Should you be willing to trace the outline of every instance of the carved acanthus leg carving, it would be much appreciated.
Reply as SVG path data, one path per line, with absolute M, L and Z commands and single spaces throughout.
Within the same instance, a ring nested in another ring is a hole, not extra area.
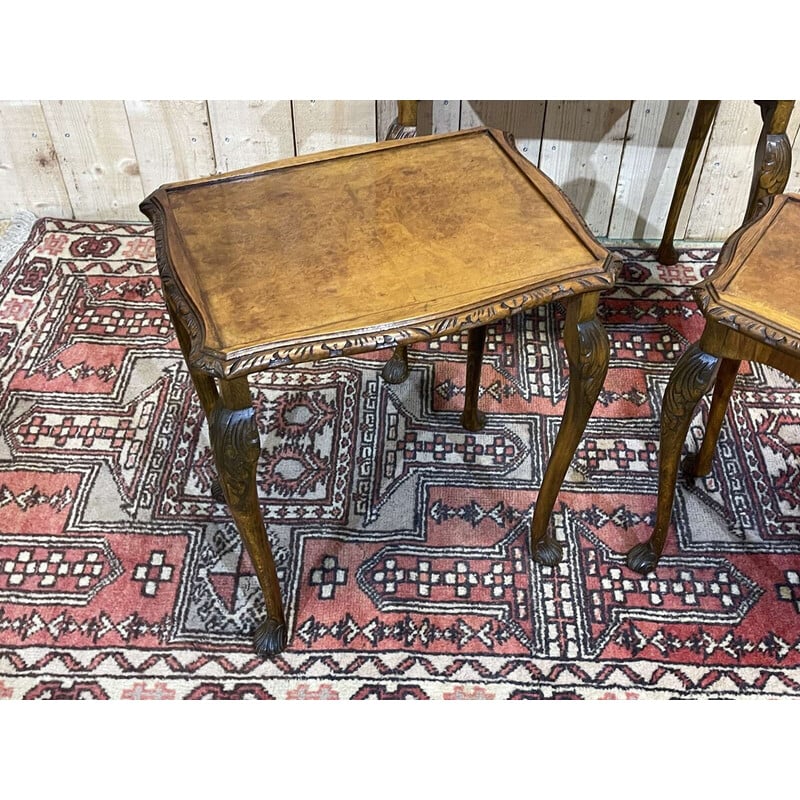
M 645 575 L 654 569 L 663 550 L 670 522 L 681 452 L 695 408 L 716 377 L 720 359 L 703 351 L 698 344 L 693 344 L 686 351 L 673 370 L 665 392 L 661 417 L 659 467 L 659 490 L 655 526 L 650 539 L 633 547 L 627 554 L 627 564 L 633 570 Z
M 786 133 L 768 135 L 765 148 L 764 160 L 759 178 L 759 189 L 763 196 L 782 193 L 788 181 L 792 159 L 791 144 Z
M 785 131 L 794 106 L 794 101 L 773 101 L 757 101 L 761 109 L 763 127 L 756 151 L 753 180 L 746 219 L 750 219 L 756 213 L 758 202 L 766 196 L 778 194 L 785 189 L 790 174 L 792 158 L 791 143 Z
M 554 447 L 548 463 L 535 508 L 531 529 L 531 547 L 533 559 L 542 564 L 554 565 L 561 560 L 561 547 L 552 534 L 549 526 L 552 510 L 570 462 L 577 447 L 606 376 L 609 360 L 609 340 L 603 327 L 596 318 L 596 310 L 599 297 L 596 292 L 573 297 L 568 303 L 564 336 L 570 371 L 569 389 L 564 413 Z
M 478 409 L 478 405 L 482 359 L 486 333 L 486 326 L 481 326 L 468 330 L 468 352 L 464 408 L 461 417 L 461 424 L 465 429 L 475 432 L 482 430 L 485 426 L 486 420 L 485 414 Z
M 220 401 L 210 414 L 209 423 L 212 447 L 226 502 L 249 554 L 265 598 L 268 618 L 256 630 L 255 641 L 257 651 L 264 655 L 273 655 L 285 648 L 287 636 L 278 580 L 261 513 L 256 488 L 256 466 L 260 451 L 260 442 L 246 378 L 220 381 Z

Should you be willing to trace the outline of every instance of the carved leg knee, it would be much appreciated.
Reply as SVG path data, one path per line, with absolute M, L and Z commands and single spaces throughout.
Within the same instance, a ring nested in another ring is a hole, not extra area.
M 256 466 L 260 451 L 260 442 L 245 378 L 221 382 L 221 403 L 213 410 L 209 423 L 213 451 L 220 476 L 220 481 L 226 501 L 252 562 L 264 595 L 268 619 L 256 631 L 256 647 L 258 652 L 265 655 L 275 655 L 286 646 L 287 633 L 276 570 L 261 514 L 256 487 Z
M 701 446 L 696 456 L 687 456 L 684 462 L 684 472 L 694 477 L 710 474 L 713 457 L 734 385 L 736 375 L 740 364 L 738 360 L 723 358 L 720 363 L 715 382 L 713 395 L 706 425 L 706 429 Z
M 786 131 L 795 101 L 776 101 L 757 101 L 760 107 L 763 124 L 756 150 L 750 197 L 745 222 L 755 216 L 758 210 L 758 204 L 763 198 L 781 193 L 785 189 L 791 172 L 792 154 L 792 145 Z
M 663 550 L 670 522 L 681 450 L 686 437 L 693 413 L 699 401 L 715 380 L 720 359 L 707 353 L 694 343 L 684 353 L 672 373 L 665 392 L 661 418 L 661 431 L 659 461 L 659 489 L 654 530 L 649 540 L 633 547 L 627 554 L 627 563 L 630 568 L 641 573 L 646 573 L 654 569 Z
M 580 440 L 607 373 L 609 358 L 609 342 L 605 330 L 595 316 L 598 299 L 597 293 L 580 295 L 568 302 L 565 330 L 565 343 L 570 369 L 570 380 L 567 400 L 563 417 L 552 453 L 550 457 L 535 508 L 531 529 L 531 543 L 532 557 L 538 562 L 549 565 L 557 564 L 561 557 L 561 547 L 550 531 L 550 516 L 568 467 Z

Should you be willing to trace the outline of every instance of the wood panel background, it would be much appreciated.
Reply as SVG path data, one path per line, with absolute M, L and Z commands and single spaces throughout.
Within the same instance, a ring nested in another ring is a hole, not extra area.
M 45 215 L 92 220 L 143 220 L 137 205 L 146 194 L 163 182 L 203 176 L 294 155 L 383 139 L 395 114 L 395 102 L 382 100 L 180 101 L 0 101 L 0 219 L 22 209 Z M 493 101 L 439 100 L 420 102 L 420 133 L 441 132 L 485 125 L 512 131 L 520 151 L 565 190 L 597 236 L 626 240 L 660 239 L 697 101 Z M 755 146 L 762 125 L 758 108 L 752 101 L 723 101 L 689 191 L 675 238 L 696 241 L 721 241 L 741 223 L 749 190 Z M 787 191 L 800 191 L 800 146 L 794 148 L 792 171 Z M 790 120 L 789 135 L 794 145 L 800 126 L 800 106 Z

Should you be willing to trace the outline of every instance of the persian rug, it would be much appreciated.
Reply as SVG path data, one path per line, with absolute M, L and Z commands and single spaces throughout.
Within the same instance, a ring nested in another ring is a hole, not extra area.
M 262 444 L 258 486 L 291 629 L 288 650 L 271 660 L 255 656 L 249 636 L 264 614 L 258 584 L 227 510 L 208 491 L 215 473 L 206 426 L 163 303 L 149 225 L 39 219 L 0 277 L 0 698 L 227 699 L 429 698 L 460 699 L 772 697 L 800 695 L 800 389 L 772 368 L 743 364 L 710 477 L 680 482 L 667 549 L 656 573 L 642 578 L 626 568 L 623 553 L 650 534 L 656 502 L 659 411 L 665 386 L 677 358 L 703 327 L 688 289 L 713 267 L 716 248 L 685 249 L 676 267 L 661 266 L 650 249 L 616 248 L 625 262 L 617 286 L 604 297 L 600 313 L 612 341 L 609 375 L 555 505 L 553 524 L 566 556 L 556 568 L 538 566 L 529 558 L 528 529 L 545 464 L 561 419 L 569 374 L 561 339 L 564 310 L 557 304 L 514 317 L 488 331 L 481 388 L 486 430 L 469 434 L 458 425 L 465 383 L 466 341 L 452 337 L 413 347 L 411 377 L 401 386 L 386 385 L 378 375 L 389 351 L 275 370 L 251 378 Z M 697 449 L 708 401 L 699 408 L 685 447 Z

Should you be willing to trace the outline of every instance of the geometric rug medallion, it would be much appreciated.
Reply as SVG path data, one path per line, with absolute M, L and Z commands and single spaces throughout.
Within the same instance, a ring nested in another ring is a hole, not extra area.
M 250 377 L 262 447 L 258 468 L 259 495 L 278 569 L 291 634 L 286 651 L 271 660 L 255 656 L 250 635 L 265 615 L 256 577 L 226 508 L 210 496 L 215 470 L 206 426 L 163 303 L 151 226 L 46 219 L 37 220 L 27 242 L 0 272 L 0 698 L 426 699 L 654 698 L 800 695 L 800 386 L 771 368 L 743 363 L 710 477 L 679 483 L 668 543 L 657 572 L 643 578 L 625 567 L 624 551 L 650 534 L 656 505 L 659 416 L 664 389 L 677 359 L 704 324 L 687 288 L 711 271 L 717 250 L 685 250 L 674 268 L 659 265 L 652 250 L 616 248 L 624 263 L 617 286 L 604 295 L 599 314 L 611 339 L 610 372 L 557 499 L 552 524 L 566 556 L 554 569 L 531 562 L 527 533 L 545 465 L 561 421 L 569 375 L 561 334 L 564 312 L 558 304 L 520 315 L 488 329 L 479 401 L 489 420 L 483 432 L 469 433 L 460 426 L 467 358 L 465 337 L 450 337 L 412 347 L 410 379 L 394 387 L 379 378 L 388 351 L 281 368 Z M 686 450 L 697 449 L 709 403 L 702 402 L 687 439 Z

